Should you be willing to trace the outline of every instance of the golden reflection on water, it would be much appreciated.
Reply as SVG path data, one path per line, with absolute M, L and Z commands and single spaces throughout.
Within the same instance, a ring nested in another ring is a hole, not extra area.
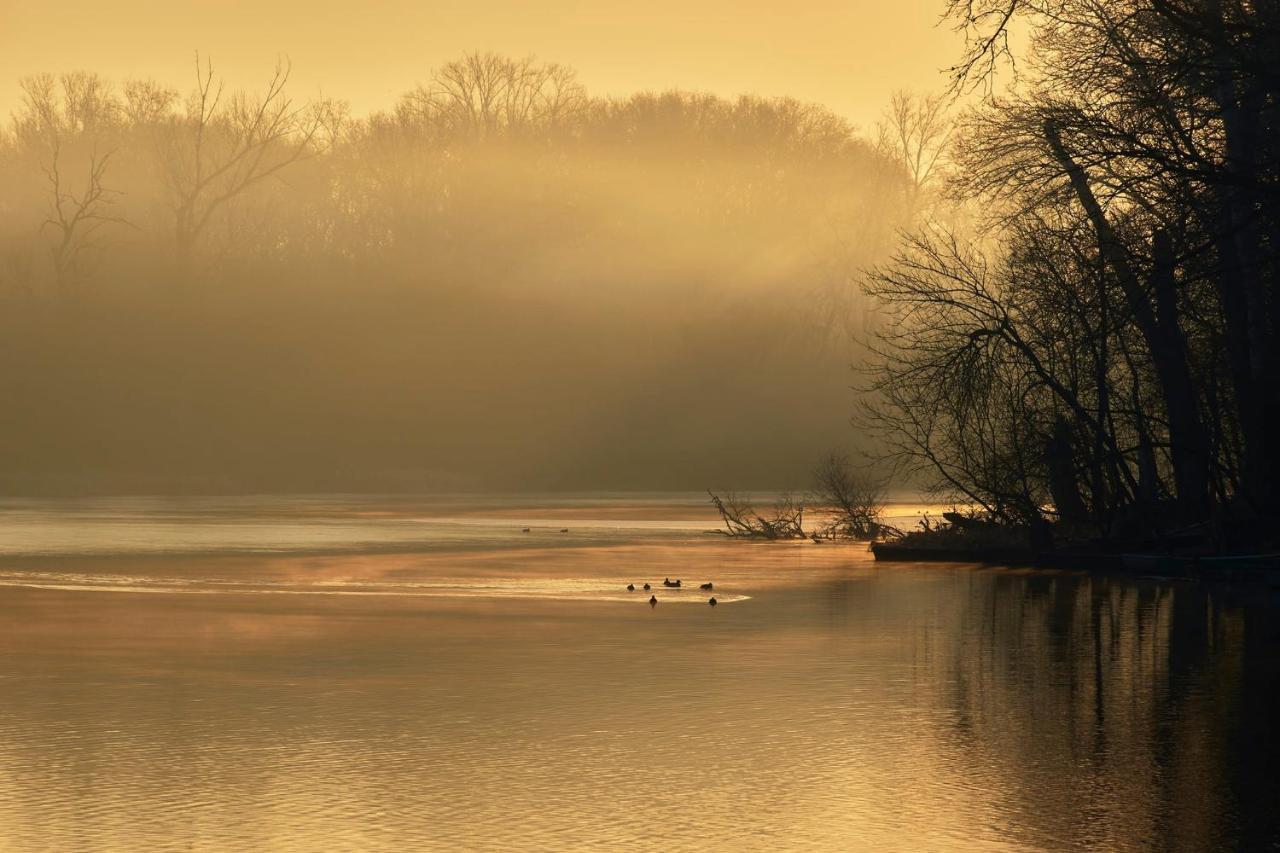
M 678 576 L 750 596 L 731 607 L 647 606 L 641 593 L 631 601 L 480 597 L 457 598 L 108 593 L 0 586 L 0 850 L 685 849 L 1214 849 L 1269 838 L 1248 797 L 1274 801 L 1275 783 L 1259 784 L 1239 737 L 1263 729 L 1274 707 L 1258 688 L 1275 674 L 1258 657 L 1276 638 L 1258 635 L 1268 604 L 1222 599 L 1201 587 L 956 567 L 876 566 L 858 546 L 754 545 L 710 542 L 379 555 L 28 560 L 3 570 L 35 576 L 54 572 L 248 583 L 393 585 L 446 577 L 546 583 L 585 578 L 639 582 Z

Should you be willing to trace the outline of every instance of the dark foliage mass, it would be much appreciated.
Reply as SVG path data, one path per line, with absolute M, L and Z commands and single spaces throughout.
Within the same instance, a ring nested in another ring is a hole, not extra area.
M 884 256 L 916 202 L 909 170 L 824 108 L 785 99 L 727 99 L 685 92 L 595 98 L 561 65 L 472 54 L 439 69 L 388 112 L 355 119 L 339 103 L 298 101 L 283 67 L 256 93 L 225 90 L 214 66 L 200 62 L 189 91 L 175 92 L 145 80 L 109 81 L 84 71 L 22 80 L 24 101 L 0 141 L 0 486 L 19 492 L 537 487 L 689 488 L 728 477 L 763 487 L 783 486 L 809 467 L 812 447 L 836 446 L 847 437 L 849 341 L 864 319 L 853 271 Z
M 1230 545 L 1275 538 L 1258 519 L 1274 511 L 1280 487 L 1280 295 L 1277 291 L 1280 173 L 1280 5 L 1226 0 L 985 0 L 951 3 L 951 14 L 971 35 L 971 52 L 954 68 L 957 88 L 982 87 L 1007 70 L 1010 26 L 1030 40 L 1012 94 L 991 96 L 965 120 L 954 151 L 954 192 L 984 204 L 986 229 L 973 236 L 939 225 L 919 231 L 871 277 L 870 289 L 890 312 L 870 415 L 902 464 L 931 471 L 939 487 L 1000 521 L 1072 537 L 1146 537 L 1170 542 L 1191 535 Z

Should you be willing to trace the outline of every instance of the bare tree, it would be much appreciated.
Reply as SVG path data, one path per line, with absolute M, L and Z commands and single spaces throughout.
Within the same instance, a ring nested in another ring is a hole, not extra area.
M 827 536 L 871 540 L 879 538 L 892 529 L 882 523 L 885 495 L 884 482 L 865 471 L 856 471 L 847 456 L 834 453 L 829 455 L 818 465 L 813 474 L 814 486 L 811 502 L 813 509 L 827 513 L 829 517 L 821 532 Z
M 125 224 L 125 220 L 111 212 L 119 193 L 107 187 L 104 180 L 113 155 L 97 153 L 102 145 L 114 145 L 119 130 L 122 109 L 109 81 L 93 72 L 76 71 L 59 75 L 39 74 L 23 78 L 20 84 L 23 95 L 21 108 L 14 116 L 14 137 L 21 151 L 45 178 L 48 201 L 41 229 L 52 229 L 56 235 L 50 251 L 56 282 L 63 288 L 79 285 L 90 250 L 101 247 L 101 229 L 112 224 Z M 83 153 L 89 163 L 81 184 L 78 169 L 70 168 L 68 160 L 78 160 Z
M 46 72 L 21 78 L 22 108 L 14 117 L 14 133 L 24 144 L 45 147 L 61 140 L 99 134 L 114 127 L 121 116 L 121 106 L 112 89 L 110 82 L 96 73 L 77 71 L 55 76 Z
M 163 173 L 173 200 L 176 251 L 180 262 L 186 262 L 214 215 L 236 197 L 317 153 L 316 141 L 326 125 L 326 104 L 298 104 L 286 93 L 291 67 L 288 63 L 278 65 L 264 92 L 255 96 L 242 92 L 225 95 L 223 82 L 215 78 L 212 62 L 196 59 L 197 83 L 181 120 L 170 125 L 161 143 Z
M 924 191 L 936 183 L 951 138 L 952 128 L 947 115 L 948 100 L 942 94 L 922 95 L 901 90 L 894 93 L 882 119 L 877 126 L 877 146 L 884 155 L 901 164 L 906 171 L 910 182 L 910 205 L 914 209 Z
M 1170 417 L 1178 422 L 1180 465 L 1188 492 L 1199 492 L 1207 449 L 1230 443 L 1218 430 L 1217 413 L 1196 429 L 1177 351 L 1195 319 L 1169 312 L 1206 284 L 1219 304 L 1195 306 L 1198 315 L 1220 314 L 1221 386 L 1231 391 L 1213 398 L 1239 432 L 1239 495 L 1257 513 L 1269 513 L 1280 495 L 1280 447 L 1272 438 L 1280 411 L 1280 345 L 1277 341 L 1274 232 L 1278 197 L 1276 105 L 1280 90 L 1274 71 L 1280 16 L 1275 4 L 1166 0 L 948 0 L 948 17 L 969 36 L 966 54 L 953 70 L 957 87 L 987 86 L 1000 67 L 1011 60 L 1009 33 L 1015 22 L 1032 48 L 1023 64 L 1033 69 L 1026 87 L 994 100 L 977 128 L 974 162 L 987 161 L 983 180 L 1022 207 L 1071 193 L 1102 215 L 1090 215 L 1117 274 L 1154 295 L 1154 322 L 1144 321 L 1164 363 L 1165 394 L 1175 385 Z M 1144 210 L 1148 220 L 1143 247 L 1106 236 L 1106 220 L 1120 210 Z M 1150 268 L 1152 275 L 1129 276 L 1125 265 Z
M 14 134 L 18 141 L 26 145 L 39 144 L 51 139 L 59 139 L 63 123 L 57 90 L 56 78 L 52 74 L 42 73 L 23 77 L 18 83 L 22 93 L 22 108 L 14 117 Z
M 62 167 L 60 146 L 55 142 L 51 161 L 44 169 L 50 191 L 49 214 L 43 225 L 55 230 L 56 240 L 51 252 L 57 282 L 62 288 L 79 284 L 84 257 L 100 244 L 99 233 L 105 226 L 112 224 L 127 224 L 123 218 L 110 213 L 117 192 L 106 187 L 104 179 L 111 157 L 110 153 L 100 156 L 95 153 L 90 156 L 87 176 L 83 187 L 78 193 L 67 189 Z
M 164 87 L 151 80 L 135 80 L 128 80 L 124 85 L 124 100 L 123 111 L 128 124 L 135 128 L 154 127 L 171 117 L 171 112 L 178 100 L 178 92 Z
M 442 67 L 433 74 L 429 83 L 418 87 L 403 99 L 399 109 L 403 118 L 418 126 L 428 126 L 450 137 L 483 138 L 537 131 L 544 132 L 564 125 L 580 115 L 587 103 L 586 94 L 572 69 L 553 63 L 541 63 L 532 57 L 513 59 L 489 53 L 471 53 Z
M 1008 523 L 1037 524 L 1059 478 L 1050 476 L 1056 462 L 1050 448 L 1061 452 L 1060 412 L 1070 416 L 1073 447 L 1092 448 L 1109 484 L 1095 489 L 1095 508 L 1099 514 L 1138 491 L 1127 461 L 1128 433 L 1118 431 L 1116 413 L 1099 390 L 1124 376 L 1114 348 L 1102 344 L 1120 330 L 1087 321 L 1097 306 L 1098 259 L 1087 252 L 1089 232 L 1040 220 L 1004 234 L 1010 245 L 994 258 L 943 230 L 913 235 L 890 263 L 874 270 L 866 284 L 890 319 L 876 347 L 879 359 L 866 403 L 871 428 L 881 435 L 897 464 L 933 471 L 937 489 Z
M 1017 71 L 1009 40 L 1010 23 L 1030 4 L 1024 0 L 947 0 L 945 17 L 951 20 L 955 30 L 963 34 L 965 41 L 965 48 L 960 60 L 948 69 L 952 79 L 952 92 L 959 92 L 982 86 L 991 91 L 996 73 L 1002 66 Z
M 709 490 L 710 499 L 720 515 L 726 527 L 725 531 L 717 531 L 731 537 L 765 539 L 769 540 L 800 539 L 808 537 L 803 525 L 805 506 L 786 493 L 780 496 L 773 506 L 771 516 L 767 518 L 756 510 L 750 500 L 729 491 L 723 498 Z

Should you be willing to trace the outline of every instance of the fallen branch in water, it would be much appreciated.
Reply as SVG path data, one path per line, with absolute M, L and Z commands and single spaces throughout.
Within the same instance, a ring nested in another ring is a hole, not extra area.
M 711 500 L 719 512 L 726 527 L 724 531 L 716 530 L 719 534 L 733 537 L 775 540 L 809 538 L 803 527 L 804 506 L 795 502 L 789 494 L 784 494 L 774 505 L 771 519 L 767 518 L 756 511 L 750 501 L 728 491 L 723 498 L 708 490 Z
M 774 506 L 771 519 L 758 513 L 748 498 L 729 492 L 722 497 L 713 492 L 707 491 L 726 528 L 714 532 L 731 537 L 773 540 L 809 538 L 818 541 L 822 539 L 845 539 L 868 541 L 901 537 L 903 532 L 882 522 L 885 491 L 884 481 L 854 468 L 847 457 L 831 453 L 814 472 L 814 486 L 805 503 L 797 503 L 790 494 L 784 494 Z M 806 506 L 820 521 L 812 532 L 802 527 Z

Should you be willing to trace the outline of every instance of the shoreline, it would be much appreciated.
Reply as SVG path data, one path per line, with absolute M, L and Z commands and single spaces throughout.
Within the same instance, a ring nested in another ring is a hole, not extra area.
M 945 548 L 904 545 L 893 542 L 876 542 L 870 548 L 876 562 L 973 562 L 1012 567 L 1028 567 L 1054 570 L 1093 571 L 1180 579 L 1261 582 L 1280 586 L 1280 553 L 1220 556 L 1178 555 L 1142 553 L 1059 551 L 1038 552 L 1028 548 L 992 547 L 951 547 Z

